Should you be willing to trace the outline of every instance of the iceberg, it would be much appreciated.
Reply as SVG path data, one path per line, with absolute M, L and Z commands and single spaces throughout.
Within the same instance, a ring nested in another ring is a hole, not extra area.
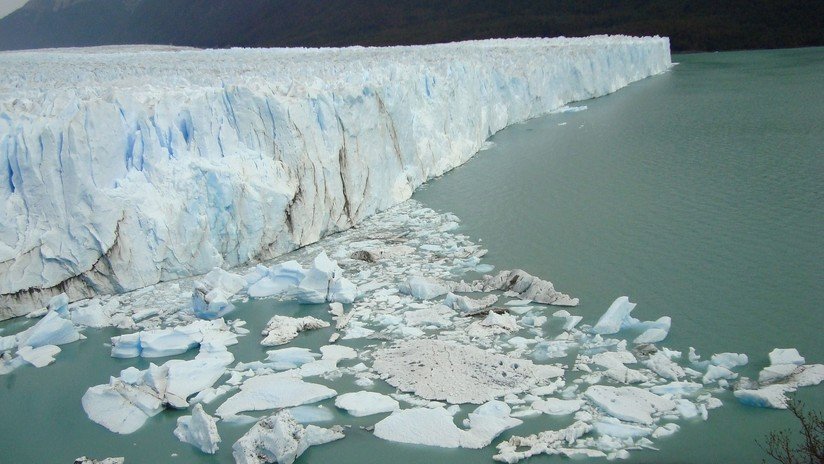
M 204 411 L 202 405 L 196 404 L 192 411 L 192 415 L 179 417 L 177 423 L 174 434 L 180 441 L 191 444 L 206 454 L 213 454 L 217 452 L 219 444 L 221 440 L 217 428 L 215 419 Z
M 219 318 L 232 311 L 235 307 L 228 301 L 231 297 L 246 287 L 246 279 L 239 275 L 231 273 L 216 267 L 200 280 L 195 282 L 192 299 L 194 313 L 198 318 L 210 320 Z
M 628 297 L 623 296 L 616 299 L 592 328 L 593 332 L 599 334 L 614 334 L 634 323 L 638 323 L 636 319 L 631 318 L 630 313 L 635 308 L 636 304 L 629 301 Z
M 285 344 L 296 338 L 299 332 L 303 331 L 329 327 L 329 323 L 325 321 L 309 316 L 297 318 L 275 315 L 267 323 L 266 327 L 261 331 L 264 338 L 260 343 L 264 346 L 276 346 Z
M 311 425 L 304 427 L 298 423 L 288 410 L 283 410 L 274 415 L 261 419 L 252 428 L 232 446 L 234 460 L 238 464 L 259 464 L 268 463 L 291 464 L 311 446 L 323 444 L 344 438 L 341 427 L 335 427 L 328 429 Z
M 33 326 L 16 335 L 18 347 L 29 347 L 36 348 L 47 345 L 60 345 L 74 342 L 81 339 L 81 335 L 71 321 L 64 318 L 57 311 L 49 311 L 44 317 Z

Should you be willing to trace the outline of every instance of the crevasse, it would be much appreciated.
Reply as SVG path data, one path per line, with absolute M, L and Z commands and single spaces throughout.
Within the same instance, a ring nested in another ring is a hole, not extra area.
M 162 281 L 274 257 L 351 226 L 370 215 L 409 198 L 418 185 L 467 161 L 489 136 L 511 124 L 542 115 L 565 104 L 610 93 L 634 81 L 666 71 L 671 65 L 668 38 L 596 37 L 576 39 L 517 39 L 392 48 L 195 50 L 152 47 L 109 47 L 0 53 L 0 237 L 0 319 L 27 313 L 63 291 L 73 300 L 97 294 L 128 291 Z

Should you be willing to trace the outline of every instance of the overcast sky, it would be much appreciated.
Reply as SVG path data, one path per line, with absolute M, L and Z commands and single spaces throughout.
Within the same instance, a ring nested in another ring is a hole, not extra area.
M 29 0 L 0 0 L 0 18 L 4 17 L 16 10 L 25 4 Z

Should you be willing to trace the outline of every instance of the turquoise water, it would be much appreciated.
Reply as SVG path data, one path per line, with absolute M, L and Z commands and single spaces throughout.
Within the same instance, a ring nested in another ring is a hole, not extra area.
M 463 219 L 463 232 L 479 240 L 491 251 L 485 259 L 501 268 L 519 267 L 553 281 L 558 288 L 582 299 L 577 312 L 592 323 L 617 296 L 626 295 L 639 304 L 633 314 L 644 320 L 670 314 L 674 325 L 665 345 L 682 351 L 693 345 L 704 357 L 723 351 L 746 352 L 751 358 L 745 374 L 753 377 L 768 362 L 767 354 L 773 347 L 797 347 L 809 362 L 824 363 L 824 310 L 824 118 L 824 48 L 685 55 L 673 57 L 680 64 L 667 74 L 644 80 L 614 94 L 588 102 L 586 111 L 553 115 L 508 128 L 492 138 L 496 145 L 414 195 L 431 208 L 451 211 Z M 760 462 L 762 455 L 754 442 L 773 427 L 791 424 L 786 413 L 742 407 L 726 394 L 724 407 L 711 412 L 708 423 L 682 427 L 680 434 L 656 442 L 663 452 L 633 454 L 633 462 Z M 802 389 L 799 396 L 824 410 L 824 387 Z
M 672 315 L 674 325 L 665 346 L 682 350 L 694 345 L 704 357 L 728 350 L 751 355 L 744 375 L 756 376 L 773 347 L 797 347 L 809 362 L 823 362 L 824 294 L 824 153 L 824 49 L 816 49 L 687 55 L 674 57 L 682 63 L 668 73 L 635 84 L 613 95 L 587 102 L 587 111 L 552 115 L 506 129 L 492 138 L 496 145 L 449 174 L 428 184 L 414 196 L 429 207 L 455 213 L 464 221 L 460 231 L 480 241 L 490 251 L 485 260 L 500 269 L 517 267 L 553 281 L 559 289 L 582 299 L 576 311 L 591 324 L 617 296 L 628 295 L 639 304 L 634 314 L 643 320 Z M 203 455 L 171 435 L 177 417 L 187 412 L 165 411 L 134 434 L 121 437 L 87 420 L 79 401 L 85 390 L 132 365 L 145 369 L 149 361 L 111 359 L 104 344 L 117 330 L 86 330 L 86 341 L 63 346 L 57 363 L 42 369 L 22 368 L 0 379 L 0 463 L 66 463 L 79 456 L 125 456 L 128 463 L 231 462 L 231 444 L 251 426 L 219 426 L 223 442 L 217 457 Z M 721 393 L 724 407 L 711 411 L 708 423 L 683 421 L 680 433 L 655 442 L 662 450 L 632 452 L 630 462 L 760 462 L 763 456 L 755 442 L 772 429 L 794 425 L 788 413 L 740 406 L 729 393 Z M 384 415 L 356 419 L 340 415 L 342 422 L 353 424 L 342 442 L 311 448 L 298 462 L 373 463 L 414 463 L 491 462 L 492 450 L 448 450 L 384 442 L 357 427 L 372 425 Z M 259 360 L 266 355 L 257 334 L 272 314 L 326 316 L 326 307 L 259 301 L 241 305 L 232 316 L 246 320 L 252 333 L 231 349 L 239 361 Z M 567 425 L 570 420 L 543 417 L 511 431 L 519 435 Z M 303 334 L 290 345 L 317 348 L 329 338 L 331 328 Z M 802 389 L 798 397 L 824 410 L 824 386 Z M 341 392 L 356 390 L 348 376 L 341 383 L 312 378 Z M 17 320 L 0 324 L 9 334 L 30 321 Z M 538 457 L 527 462 L 563 462 L 562 458 Z M 338 414 L 331 399 L 322 403 Z M 211 413 L 220 401 L 205 408 Z M 376 391 L 393 391 L 384 385 Z

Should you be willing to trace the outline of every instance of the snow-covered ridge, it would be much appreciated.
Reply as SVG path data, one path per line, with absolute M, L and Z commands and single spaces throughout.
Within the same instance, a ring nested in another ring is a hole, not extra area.
M 549 112 L 569 102 L 605 95 L 642 78 L 665 71 L 671 65 L 668 38 L 596 37 L 577 39 L 524 39 L 483 41 L 416 47 L 325 49 L 250 49 L 216 50 L 99 49 L 92 53 L 49 51 L 0 53 L 0 319 L 29 312 L 63 291 L 73 300 L 99 293 L 128 291 L 158 282 L 275 256 L 317 240 L 326 234 L 345 229 L 372 214 L 407 199 L 418 185 L 467 161 L 490 135 L 509 125 Z

